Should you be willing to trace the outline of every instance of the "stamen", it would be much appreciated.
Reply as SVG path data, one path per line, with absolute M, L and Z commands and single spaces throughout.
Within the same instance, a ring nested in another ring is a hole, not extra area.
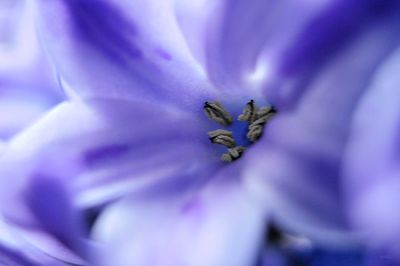
M 257 112 L 257 118 L 259 118 L 269 114 L 274 114 L 276 113 L 276 109 L 272 106 L 268 107 L 264 107 L 260 108 Z
M 205 102 L 204 107 L 205 113 L 209 119 L 210 119 L 222 125 L 227 126 L 231 124 L 232 124 L 233 120 L 232 116 L 229 113 L 219 102 Z
M 257 118 L 257 108 L 255 104 L 254 100 L 252 100 L 246 104 L 241 115 L 239 115 L 238 120 L 241 121 L 246 121 L 251 123 L 255 121 Z
M 247 137 L 250 141 L 254 142 L 258 140 L 261 136 L 263 132 L 264 127 L 267 121 L 271 119 L 276 113 L 276 111 L 274 107 L 262 107 L 264 108 L 260 108 L 257 112 L 257 120 L 256 120 L 252 123 L 250 125 L 248 129 Z
M 221 159 L 222 161 L 227 162 L 231 162 L 240 158 L 242 155 L 245 149 L 245 148 L 241 146 L 239 146 L 232 148 L 228 149 L 228 152 L 223 154 L 222 153 Z
M 253 142 L 255 142 L 261 137 L 263 130 L 263 125 L 258 125 L 260 124 L 253 125 L 253 124 L 249 126 L 249 129 L 247 135 L 246 135 L 249 140 Z
M 235 141 L 233 137 L 233 133 L 230 131 L 225 130 L 221 129 L 219 129 L 212 131 L 208 132 L 209 138 L 210 139 L 212 143 L 219 144 L 223 145 L 229 148 L 232 148 L 236 146 L 236 145 Z
M 242 114 L 238 115 L 238 120 L 248 122 L 249 126 L 246 136 L 251 142 L 256 142 L 261 136 L 266 123 L 275 115 L 277 111 L 273 106 L 257 108 L 254 100 L 250 100 L 243 109 Z M 209 139 L 213 143 L 222 145 L 228 148 L 226 153 L 222 154 L 221 160 L 225 162 L 231 162 L 240 158 L 246 149 L 241 146 L 237 146 L 232 131 L 222 129 L 219 129 L 208 132 Z M 204 111 L 208 118 L 224 126 L 228 126 L 232 124 L 233 120 L 232 117 L 226 109 L 218 102 L 214 101 L 215 102 L 205 102 L 204 107 Z

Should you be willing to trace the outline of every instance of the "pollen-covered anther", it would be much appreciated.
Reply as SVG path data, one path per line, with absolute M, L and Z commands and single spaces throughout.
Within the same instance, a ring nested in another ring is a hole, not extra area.
M 271 116 L 275 114 L 276 112 L 275 108 L 272 106 L 268 107 L 264 107 L 260 108 L 257 112 L 257 118 L 263 117 L 269 115 L 267 116 Z
M 254 122 L 250 123 L 246 137 L 250 140 L 250 141 L 255 142 L 261 137 L 265 124 L 276 114 L 276 110 L 272 107 L 262 107 L 264 108 L 260 108 L 257 112 L 257 118 Z
M 250 141 L 255 142 L 260 138 L 263 132 L 264 125 L 256 124 L 254 125 L 250 125 L 246 136 Z
M 229 113 L 220 103 L 215 101 L 216 102 L 205 102 L 204 107 L 205 113 L 208 118 L 224 126 L 228 126 L 233 123 L 233 119 L 232 117 Z
M 233 134 L 231 131 L 220 129 L 219 129 L 212 131 L 208 132 L 209 139 L 210 139 L 212 143 L 219 144 L 225 146 L 229 148 L 232 148 L 236 146 L 235 140 L 234 139 Z
M 245 148 L 241 146 L 239 146 L 232 148 L 228 149 L 228 152 L 223 154 L 222 153 L 221 159 L 222 161 L 227 162 L 231 162 L 240 158 L 242 155 L 245 149 Z
M 245 106 L 243 110 L 242 114 L 239 115 L 238 118 L 239 121 L 246 121 L 250 123 L 254 122 L 257 118 L 257 108 L 255 104 L 254 100 L 250 100 Z
M 262 135 L 266 124 L 277 112 L 273 106 L 269 106 L 258 108 L 257 107 L 254 100 L 250 100 L 243 109 L 242 113 L 238 116 L 237 120 L 247 122 L 248 126 L 246 134 L 247 139 L 254 143 L 257 142 Z M 212 143 L 222 145 L 228 148 L 226 153 L 225 153 L 219 158 L 223 161 L 228 163 L 236 160 L 240 158 L 246 149 L 241 146 L 235 146 L 237 145 L 232 131 L 222 129 L 219 129 L 208 132 L 209 139 Z M 217 101 L 205 102 L 204 107 L 204 111 L 208 118 L 222 125 L 227 126 L 232 125 L 233 119 L 227 110 Z

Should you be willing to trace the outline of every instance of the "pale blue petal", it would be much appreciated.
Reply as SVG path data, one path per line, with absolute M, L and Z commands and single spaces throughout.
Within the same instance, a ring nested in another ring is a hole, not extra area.
M 16 134 L 32 124 L 60 101 L 60 97 L 55 92 L 50 90 L 50 88 L 38 87 L 32 84 L 20 84 L 20 82 L 16 80 L 5 80 L 0 77 L 0 113 L 2 114 L 0 117 L 0 139 L 9 139 Z M 30 83 L 29 79 L 24 82 Z
M 94 238 L 99 242 L 100 248 L 96 265 L 109 265 L 122 266 L 128 264 L 146 266 L 170 266 L 174 265 L 197 266 L 219 266 L 223 265 L 238 266 L 252 265 L 256 262 L 258 253 L 260 251 L 265 223 L 265 216 L 263 210 L 235 180 L 235 175 L 228 171 L 222 171 L 223 183 L 220 178 L 211 182 L 206 186 L 190 193 L 183 193 L 178 196 L 158 197 L 134 197 L 118 203 L 112 206 L 101 215 L 94 231 Z
M 0 113 L 2 114 L 0 118 L 0 138 L 7 139 L 27 126 L 40 117 L 43 113 L 60 100 L 61 92 L 58 96 L 56 89 L 57 86 L 53 74 L 42 53 L 34 29 L 32 13 L 27 7 L 26 1 L 3 1 L 0 5 Z
M 13 223 L 2 217 L 0 221 L 0 265 L 14 265 L 11 261 L 20 265 L 47 265 L 51 266 L 60 265 L 68 265 L 68 263 L 74 263 L 78 265 L 83 265 L 86 263 L 75 253 L 60 239 L 56 235 L 52 235 L 46 228 L 22 227 Z M 53 208 L 47 210 L 48 214 L 52 213 L 52 220 L 57 219 L 65 224 L 69 218 L 63 214 L 64 209 L 57 204 L 61 202 L 53 197 L 46 197 L 42 194 L 37 194 L 36 198 L 46 199 L 53 204 Z M 73 231 L 69 230 L 64 232 L 71 237 L 76 236 Z M 44 218 L 41 222 L 45 223 L 51 221 Z M 53 224 L 53 226 L 60 226 L 60 224 Z
M 54 242 L 70 253 L 72 258 L 64 258 L 68 261 L 73 262 L 87 256 L 87 248 L 84 242 L 84 238 L 87 237 L 84 226 L 84 222 L 82 214 L 77 209 L 74 205 L 71 192 L 67 190 L 70 188 L 65 184 L 65 180 L 61 179 L 57 176 L 50 176 L 42 175 L 39 171 L 30 181 L 22 196 L 24 202 L 27 206 L 33 217 L 36 221 L 39 229 L 43 231 L 43 234 L 48 234 L 50 239 L 54 237 Z M 52 247 L 49 252 L 46 246 L 39 242 L 38 244 L 46 253 L 50 253 L 57 248 Z M 57 253 L 52 255 L 58 258 Z
M 208 83 L 202 70 L 190 54 L 183 37 L 176 23 L 172 5 L 170 1 L 150 1 L 146 0 L 126 1 L 94 0 L 85 1 L 75 0 L 63 0 L 49 1 L 37 0 L 37 21 L 42 38 L 61 76 L 63 84 L 67 91 L 86 97 L 98 97 L 130 99 L 149 99 L 160 101 L 178 103 L 189 108 L 193 106 L 193 101 L 198 100 L 200 96 L 210 95 L 212 90 Z
M 357 41 L 360 35 L 372 28 L 372 29 L 382 24 L 386 24 L 388 43 L 391 38 L 397 38 L 396 30 L 399 24 L 399 14 L 400 2 L 396 0 L 389 0 L 385 1 L 375 0 L 355 0 L 353 1 L 327 1 L 327 5 L 304 28 L 293 42 L 279 55 L 281 60 L 279 60 L 274 76 L 264 84 L 264 90 L 267 98 L 277 106 L 281 108 L 293 108 L 300 99 L 307 93 L 308 89 L 312 84 L 319 74 L 321 68 L 324 68 L 341 53 L 342 49 Z
M 335 241 L 345 236 L 339 231 L 349 229 L 345 213 L 346 203 L 343 198 L 343 176 L 342 172 L 343 160 L 348 139 L 353 116 L 359 102 L 372 79 L 374 73 L 387 56 L 395 49 L 399 42 L 399 33 L 392 20 L 383 20 L 360 33 L 353 42 L 345 47 L 317 73 L 311 82 L 307 92 L 294 110 L 278 112 L 277 116 L 266 127 L 262 141 L 255 146 L 253 150 L 248 151 L 247 162 L 250 166 L 245 180 L 254 188 L 259 191 L 261 196 L 266 198 L 266 204 L 272 205 L 279 220 L 284 224 L 299 231 L 303 231 L 317 240 L 326 241 Z
M 330 1 L 263 0 L 249 1 L 244 0 L 228 1 L 215 1 L 199 0 L 193 1 L 177 0 L 177 17 L 193 51 L 203 64 L 207 65 L 207 71 L 211 79 L 223 90 L 230 93 L 237 93 L 241 91 L 248 95 L 257 95 L 262 87 L 269 101 L 280 107 L 290 108 L 308 88 L 316 73 L 344 47 L 350 43 L 363 31 L 374 25 L 377 21 L 384 20 L 394 14 L 399 7 L 399 2 L 395 0 L 381 1 L 374 0 Z
M 398 69 L 400 65 L 400 51 L 398 48 L 393 55 L 388 59 L 374 78 L 369 90 L 356 113 L 350 136 L 350 145 L 348 149 L 344 171 L 347 177 L 346 182 L 347 192 L 346 197 L 349 201 L 349 214 L 355 227 L 363 232 L 371 244 L 385 247 L 390 251 L 394 251 L 400 256 L 400 250 L 397 243 L 400 232 L 400 209 L 398 203 L 400 199 L 399 137 L 400 131 L 400 106 L 396 96 L 400 93 Z
M 66 264 L 53 258 L 36 248 L 23 238 L 22 234 L 16 229 L 6 223 L 2 220 L 0 220 L 0 265 L 10 265 L 33 266 L 43 266 L 41 265 L 57 266 L 66 265 Z
M 3 153 L 0 163 L 0 187 L 5 188 L 1 195 L 3 203 L 14 202 L 12 194 L 26 186 L 31 178 L 38 173 L 61 176 L 69 179 L 79 205 L 93 205 L 100 204 L 137 189 L 160 185 L 179 182 L 175 189 L 198 182 L 197 174 L 212 171 L 219 163 L 219 154 L 209 142 L 206 132 L 206 127 L 194 119 L 192 114 L 187 114 L 156 105 L 137 102 L 116 100 L 93 100 L 85 103 L 75 102 L 61 104 L 35 125 L 11 141 Z M 9 176 L 14 176 L 9 185 Z M 15 210 L 11 213 L 20 213 Z
M 232 93 L 236 90 L 246 91 L 252 88 L 259 88 L 272 75 L 276 75 L 275 70 L 284 59 L 282 55 L 287 48 L 298 44 L 297 37 L 310 21 L 316 17 L 323 8 L 327 5 L 327 1 L 263 0 L 248 1 L 242 0 L 236 1 L 217 1 L 217 5 L 209 20 L 205 23 L 206 31 L 204 41 L 207 70 L 211 79 L 222 87 L 220 88 Z

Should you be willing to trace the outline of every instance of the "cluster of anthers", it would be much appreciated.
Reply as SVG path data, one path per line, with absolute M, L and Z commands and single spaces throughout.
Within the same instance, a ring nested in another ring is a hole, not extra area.
M 253 143 L 258 141 L 262 135 L 265 124 L 276 114 L 276 109 L 272 106 L 257 108 L 257 107 L 253 99 L 246 104 L 241 115 L 239 115 L 237 120 L 249 123 L 247 130 L 246 136 L 249 141 Z M 208 132 L 208 136 L 212 143 L 222 145 L 228 148 L 226 153 L 222 154 L 221 160 L 225 162 L 231 162 L 240 158 L 245 151 L 245 147 L 236 145 L 232 130 L 218 129 Z M 229 112 L 223 107 L 221 103 L 215 101 L 213 102 L 205 102 L 204 107 L 205 113 L 208 118 L 226 127 L 230 126 L 233 122 L 233 119 Z

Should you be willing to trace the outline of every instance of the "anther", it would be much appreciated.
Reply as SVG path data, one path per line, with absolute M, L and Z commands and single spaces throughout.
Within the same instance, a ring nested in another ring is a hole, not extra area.
M 242 114 L 238 115 L 238 120 L 247 122 L 249 124 L 246 136 L 251 142 L 256 142 L 262 135 L 265 125 L 277 112 L 273 106 L 257 108 L 254 100 L 250 100 L 243 109 Z M 220 159 L 225 162 L 232 162 L 240 158 L 246 149 L 241 146 L 236 146 L 235 140 L 232 131 L 219 129 L 208 132 L 209 139 L 212 143 L 222 145 L 228 148 L 226 153 L 222 154 Z M 213 101 L 215 102 L 204 102 L 204 111 L 208 118 L 224 126 L 228 126 L 232 124 L 233 120 L 228 111 L 219 102 Z
M 245 149 L 245 148 L 241 146 L 239 146 L 232 148 L 228 149 L 228 152 L 223 154 L 222 153 L 221 159 L 222 161 L 227 162 L 231 162 L 240 158 L 242 155 Z
M 229 163 L 238 159 L 241 157 L 244 151 L 244 147 L 240 146 L 238 146 L 231 149 L 228 149 L 228 152 L 221 155 L 221 161 L 227 162 Z
M 263 107 L 265 108 L 261 108 L 257 111 L 257 115 L 258 119 L 251 123 L 248 129 L 247 137 L 250 141 L 254 142 L 258 140 L 261 136 L 263 132 L 264 127 L 267 121 L 271 119 L 276 113 L 276 111 L 274 107 Z
M 234 134 L 230 131 L 221 129 L 216 129 L 218 130 L 209 131 L 208 134 L 210 138 L 210 139 L 218 136 L 223 135 L 232 137 L 233 135 Z
M 226 109 L 218 102 L 205 102 L 204 106 L 205 114 L 206 114 L 208 118 L 220 124 L 225 126 L 229 126 L 233 122 L 233 118 L 232 117 Z
M 249 129 L 246 136 L 250 141 L 255 142 L 261 137 L 263 130 L 264 125 L 262 123 L 261 125 L 259 124 L 253 125 L 253 124 L 249 126 Z
M 257 112 L 257 118 L 263 117 L 270 114 L 274 114 L 276 113 L 276 109 L 272 106 L 268 107 L 264 107 L 260 108 Z
M 252 123 L 251 122 L 250 126 L 255 125 L 260 125 L 265 124 L 268 120 L 274 116 L 274 114 L 272 113 L 268 113 L 270 114 L 267 114 L 263 116 L 261 116 L 256 120 Z
M 242 114 L 239 115 L 238 118 L 239 121 L 246 121 L 251 123 L 255 121 L 257 118 L 257 108 L 255 104 L 254 100 L 252 100 L 248 102 L 244 108 Z
M 218 129 L 213 131 L 208 132 L 209 139 L 210 139 L 212 143 L 223 145 L 229 148 L 232 148 L 236 146 L 236 145 L 235 141 L 233 137 L 233 133 L 230 131 L 224 130 L 222 129 Z

